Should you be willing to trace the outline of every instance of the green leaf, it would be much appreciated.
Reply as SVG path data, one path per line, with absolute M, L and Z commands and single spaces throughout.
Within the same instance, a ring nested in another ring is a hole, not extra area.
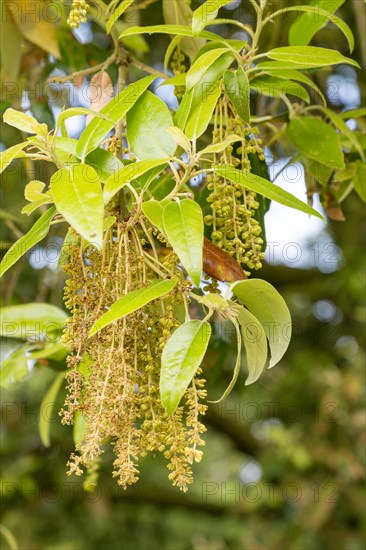
M 31 180 L 26 186 L 24 191 L 24 195 L 27 200 L 31 202 L 39 201 L 40 200 L 44 198 L 45 198 L 45 194 L 43 192 L 45 185 L 46 184 L 38 180 Z
M 288 47 L 280 47 L 269 51 L 265 54 L 270 58 L 282 62 L 285 68 L 300 68 L 304 69 L 309 68 L 314 68 L 339 64 L 341 63 L 348 64 L 359 67 L 359 64 L 355 61 L 344 56 L 336 50 L 318 47 L 308 46 L 290 46 Z
M 345 167 L 343 154 L 338 133 L 328 124 L 318 118 L 308 116 L 294 117 L 290 122 L 287 128 L 287 135 L 297 150 L 302 154 L 309 158 L 341 170 Z
M 173 248 L 192 280 L 194 284 L 198 287 L 201 279 L 203 266 L 203 218 L 202 211 L 199 205 L 192 200 L 186 199 L 179 202 L 171 202 L 166 205 L 163 212 L 163 222 L 164 232 Z
M 289 42 L 291 46 L 295 46 L 307 45 L 318 31 L 329 22 L 333 23 L 343 32 L 347 39 L 352 53 L 354 46 L 354 38 L 351 30 L 347 24 L 341 19 L 332 15 L 344 4 L 345 0 L 332 0 L 332 3 L 327 0 L 313 0 L 309 6 L 295 6 L 282 9 L 282 13 L 290 11 L 305 12 L 290 28 L 289 37 Z
M 107 116 L 109 120 L 105 120 L 95 117 L 83 131 L 77 143 L 76 152 L 77 156 L 82 159 L 90 152 L 97 147 L 106 135 L 113 127 L 113 125 L 119 122 L 126 114 L 146 90 L 151 83 L 156 79 L 156 75 L 150 75 L 129 85 L 114 98 L 105 106 L 101 109 L 99 114 Z
M 3 258 L 0 265 L 0 279 L 8 269 L 31 248 L 42 240 L 48 233 L 51 221 L 57 211 L 53 206 L 41 216 L 27 233 L 12 245 Z
M 319 95 L 325 107 L 326 104 L 326 100 L 324 95 L 318 86 L 307 76 L 299 71 L 292 69 L 279 69 L 274 68 L 274 72 L 276 77 L 285 79 L 286 80 L 292 80 L 301 82 L 308 85 L 310 87 Z M 270 68 L 266 72 L 270 74 L 272 73 Z
M 26 142 L 23 142 L 10 147 L 0 153 L 0 173 L 2 173 L 12 161 L 13 159 L 26 156 L 23 150 L 30 143 Z
M 225 90 L 229 98 L 233 104 L 238 114 L 244 122 L 250 123 L 250 88 L 247 76 L 244 70 L 240 67 L 235 71 L 226 71 L 224 74 L 224 80 Z
M 269 364 L 269 369 L 278 363 L 285 353 L 288 347 L 291 337 L 292 326 L 290 313 L 284 300 L 278 292 L 266 281 L 258 279 L 249 279 L 244 281 L 240 281 L 231 285 L 231 290 L 243 305 L 250 311 L 263 327 L 270 345 L 271 357 Z
M 133 291 L 123 296 L 112 305 L 109 310 L 96 321 L 89 333 L 89 337 L 93 336 L 103 328 L 111 323 L 128 315 L 141 308 L 148 303 L 169 293 L 174 287 L 179 279 L 176 278 L 166 280 L 157 280 L 151 281 L 149 285 Z
M 186 119 L 185 130 L 186 135 L 189 139 L 194 140 L 200 137 L 205 131 L 209 124 L 218 99 L 221 93 L 221 85 L 219 81 L 226 70 L 229 68 L 233 61 L 233 58 L 230 52 L 222 55 L 214 62 L 210 66 L 200 82 L 192 90 L 186 93 L 193 95 L 184 106 Z M 184 130 L 184 126 L 176 120 L 176 124 L 180 129 Z M 181 105 L 176 114 L 176 119 L 180 117 L 179 112 L 184 100 Z
M 85 159 L 85 163 L 93 167 L 95 171 L 96 171 L 101 182 L 105 182 L 115 173 L 125 165 L 114 155 L 110 152 L 106 150 L 102 149 L 98 147 L 98 148 L 89 153 Z
M 61 112 L 57 119 L 56 127 L 59 128 L 63 124 L 66 119 L 76 116 L 83 115 L 93 115 L 102 119 L 112 122 L 106 115 L 104 115 L 99 111 L 95 111 L 91 109 L 80 107 L 70 108 L 65 110 Z
M 193 64 L 190 68 L 187 74 L 186 81 L 187 90 L 189 90 L 199 83 L 207 72 L 213 63 L 223 55 L 231 51 L 227 48 L 216 48 L 206 52 L 199 57 Z
M 244 187 L 262 195 L 281 204 L 320 218 L 320 219 L 324 219 L 321 214 L 311 207 L 294 196 L 273 183 L 272 182 L 252 173 L 246 172 L 223 166 L 214 167 L 214 171 L 220 175 L 235 183 L 241 183 Z
M 29 374 L 28 370 L 28 366 L 26 354 L 26 347 L 23 345 L 17 347 L 7 356 L 1 361 L 0 380 L 0 386 L 6 388 L 10 386 L 11 384 L 19 381 Z
M 156 33 L 169 34 L 176 36 L 186 36 L 196 38 L 197 36 L 190 27 L 183 25 L 156 25 L 154 26 L 148 26 L 140 27 L 138 26 L 130 27 L 121 34 L 119 38 L 122 39 L 127 36 L 139 34 L 152 34 Z M 199 33 L 199 37 L 209 40 L 221 41 L 225 42 L 225 40 L 218 35 L 207 31 L 202 31 Z
M 45 205 L 46 204 L 52 204 L 53 202 L 50 196 L 45 194 L 43 198 L 36 201 L 30 203 L 26 205 L 22 208 L 21 213 L 29 216 L 31 214 L 41 206 Z
M 180 86 L 186 86 L 186 81 L 187 73 L 179 73 L 163 81 L 159 86 L 165 86 L 169 85 Z
M 41 403 L 40 409 L 39 430 L 39 434 L 42 442 L 45 447 L 50 447 L 50 431 L 52 423 L 52 414 L 55 404 L 56 399 L 63 381 L 65 380 L 65 374 L 66 373 L 62 372 L 57 375 L 44 397 Z
M 165 204 L 164 201 L 151 200 L 142 203 L 141 207 L 143 212 L 150 222 L 158 228 L 160 232 L 164 234 L 163 219 L 163 212 Z
M 261 374 L 266 364 L 268 353 L 267 341 L 265 331 L 262 325 L 255 316 L 242 306 L 236 306 L 237 319 L 240 324 L 243 339 L 246 352 L 247 363 L 249 374 L 245 384 L 248 385 L 255 382 Z
M 44 137 L 47 135 L 47 125 L 39 123 L 35 118 L 22 112 L 15 110 L 9 107 L 4 113 L 3 118 L 4 122 L 22 131 L 33 134 L 38 134 Z
M 161 159 L 145 160 L 129 164 L 123 167 L 117 172 L 111 176 L 109 178 L 106 182 L 103 191 L 103 195 L 104 203 L 107 204 L 110 200 L 126 183 L 136 179 L 153 168 L 160 166 L 162 171 L 169 160 L 168 158 Z
M 330 109 L 324 108 L 319 107 L 327 116 L 331 121 L 338 129 L 342 133 L 350 140 L 353 146 L 357 151 L 363 161 L 365 161 L 364 153 L 362 147 L 354 133 L 346 123 L 344 122 L 343 117 Z
M 83 237 L 89 242 L 101 249 L 103 242 L 103 227 L 104 207 L 101 184 L 95 171 L 92 167 L 84 164 L 77 164 L 57 171 L 51 178 L 50 184 L 52 193 L 57 209 L 71 226 Z
M 108 20 L 106 24 L 106 28 L 107 34 L 109 34 L 113 25 L 119 18 L 128 8 L 132 3 L 135 0 L 123 0 L 113 12 L 111 16 Z
M 164 23 L 169 26 L 172 25 L 182 25 L 190 28 L 192 24 L 192 18 L 193 12 L 190 7 L 189 3 L 184 0 L 162 0 L 163 8 Z M 174 50 L 178 43 L 181 50 L 191 61 L 205 41 L 201 38 L 198 38 L 175 36 L 172 41 L 174 45 L 175 43 Z M 169 52 L 166 57 L 171 55 Z
M 211 327 L 208 322 L 196 320 L 192 320 L 185 323 L 176 329 L 170 337 L 163 350 L 162 359 L 160 381 L 160 395 L 162 403 L 169 415 L 173 414 L 202 361 L 206 351 L 211 334 Z
M 285 95 L 293 95 L 300 98 L 307 103 L 310 103 L 310 98 L 308 92 L 300 84 L 271 75 L 266 76 L 259 76 L 250 81 L 250 88 L 261 94 L 272 97 L 282 97 Z
M 57 307 L 50 304 L 36 302 L 1 308 L 1 316 L 0 335 L 9 338 L 40 340 L 47 338 L 54 341 L 56 335 L 61 332 L 68 316 L 64 311 Z
M 186 125 L 189 116 L 191 111 L 194 94 L 194 90 L 190 90 L 184 94 L 183 98 L 174 116 L 174 123 L 176 127 L 183 131 Z
M 129 111 L 127 114 L 127 134 L 128 140 L 133 151 L 141 160 L 162 158 L 172 156 L 177 148 L 176 143 L 166 129 L 174 125 L 169 109 L 163 101 L 151 92 L 146 91 Z
M 208 23 L 216 18 L 220 8 L 232 2 L 232 0 L 206 0 L 203 5 L 202 5 L 194 11 L 192 21 L 192 29 L 195 34 L 199 34 Z
M 365 203 L 366 201 L 366 167 L 364 163 L 359 161 L 356 162 L 357 169 L 356 173 L 353 179 L 353 184 L 356 191 L 360 197 Z

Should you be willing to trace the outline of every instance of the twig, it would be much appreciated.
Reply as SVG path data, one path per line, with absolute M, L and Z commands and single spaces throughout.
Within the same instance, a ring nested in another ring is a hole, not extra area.
M 168 75 L 158 70 L 143 63 L 137 59 L 132 56 L 129 56 L 129 63 L 140 69 L 151 74 L 155 74 L 160 77 L 166 79 L 168 78 Z
M 117 55 L 114 51 L 105 61 L 92 67 L 80 71 L 76 71 L 70 75 L 62 76 L 57 76 L 51 77 L 46 81 L 49 83 L 63 83 L 72 80 L 78 76 L 83 76 L 97 72 L 101 70 L 104 70 L 114 62 L 115 62 Z

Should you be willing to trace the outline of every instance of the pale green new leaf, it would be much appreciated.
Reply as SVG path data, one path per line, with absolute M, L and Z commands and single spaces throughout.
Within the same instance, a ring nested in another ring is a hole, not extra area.
M 199 34 L 206 25 L 211 21 L 215 19 L 218 13 L 220 8 L 232 2 L 232 0 L 206 0 L 201 6 L 194 11 L 192 21 L 192 29 L 195 34 Z
M 192 18 L 193 12 L 189 4 L 191 4 L 185 0 L 162 0 L 164 21 L 166 25 L 182 25 L 190 28 L 192 24 Z M 179 46 L 181 50 L 191 61 L 204 43 L 203 38 L 182 37 L 171 35 L 175 37 L 171 41 L 177 45 L 177 39 L 179 39 Z M 168 52 L 166 58 L 171 55 Z
M 227 48 L 215 48 L 204 53 L 196 60 L 190 68 L 187 74 L 186 78 L 186 82 L 187 90 L 192 89 L 195 85 L 199 83 L 207 72 L 213 63 L 223 55 L 231 51 Z
M 68 315 L 64 311 L 54 305 L 37 302 L 5 307 L 0 310 L 1 314 L 0 335 L 9 338 L 40 340 L 49 337 L 54 340 L 55 334 L 61 333 Z
M 166 131 L 171 135 L 178 146 L 182 147 L 183 151 L 190 152 L 192 147 L 190 142 L 189 140 L 184 133 L 180 128 L 174 126 L 166 128 Z
M 167 203 L 167 201 L 150 200 L 142 203 L 141 207 L 143 212 L 150 222 L 158 228 L 160 232 L 164 234 L 163 219 L 163 212 L 164 208 Z
M 52 204 L 53 202 L 50 196 L 48 195 L 44 195 L 43 198 L 36 201 L 34 201 L 24 206 L 21 211 L 22 214 L 26 214 L 28 216 L 31 214 L 41 206 L 45 205 L 46 204 Z
M 336 50 L 332 49 L 310 46 L 291 46 L 275 48 L 266 53 L 266 56 L 272 59 L 282 62 L 285 68 L 300 68 L 304 69 L 335 65 L 341 63 L 348 64 L 359 67 L 359 64 L 355 61 L 344 56 Z
M 91 109 L 80 107 L 74 107 L 65 110 L 61 112 L 57 119 L 57 123 L 56 127 L 59 128 L 67 119 L 75 116 L 84 115 L 93 115 L 102 119 L 112 122 L 107 115 L 103 115 L 100 111 L 96 111 Z
M 207 154 L 219 153 L 227 149 L 227 147 L 231 145 L 233 143 L 243 141 L 246 139 L 241 136 L 236 135 L 232 134 L 234 135 L 230 135 L 221 142 L 215 143 L 210 145 L 203 149 L 199 152 L 199 156 L 203 156 Z
M 0 153 L 0 173 L 2 173 L 12 161 L 13 159 L 26 156 L 23 150 L 30 143 L 26 142 L 23 142 L 6 149 Z
M 104 120 L 99 117 L 94 117 L 82 133 L 77 143 L 76 152 L 77 156 L 82 159 L 90 152 L 98 146 L 106 135 L 120 119 L 122 119 L 146 90 L 151 83 L 156 79 L 156 75 L 150 75 L 138 81 L 130 84 L 106 105 L 100 110 L 99 114 L 105 115 L 110 120 Z
M 185 199 L 179 202 L 171 202 L 166 205 L 163 212 L 163 222 L 164 232 L 173 248 L 192 280 L 194 284 L 198 287 L 201 279 L 203 266 L 203 217 L 201 207 L 194 201 L 189 199 Z
M 106 182 L 103 191 L 103 195 L 104 203 L 107 204 L 111 199 L 126 183 L 136 179 L 153 168 L 160 166 L 162 171 L 170 159 L 164 158 L 162 159 L 145 160 L 127 164 L 118 171 L 110 176 Z
M 270 346 L 271 356 L 269 364 L 269 368 L 275 366 L 281 359 L 287 350 L 291 337 L 292 326 L 290 313 L 284 300 L 280 294 L 266 281 L 258 279 L 249 279 L 244 281 L 240 281 L 231 285 L 231 290 L 243 305 L 250 311 L 263 327 Z
M 55 406 L 55 402 L 61 386 L 65 378 L 65 373 L 61 371 L 56 377 L 48 390 L 44 396 L 42 400 L 40 408 L 39 431 L 40 438 L 42 442 L 45 447 L 50 447 L 50 433 L 52 422 L 52 413 Z
M 42 124 L 38 122 L 35 118 L 22 112 L 15 110 L 9 107 L 4 113 L 3 118 L 4 122 L 18 129 L 27 133 L 34 134 L 38 134 L 42 136 L 46 136 L 48 130 L 46 124 Z
M 22 345 L 17 347 L 7 356 L 1 361 L 0 374 L 0 386 L 5 388 L 9 387 L 13 383 L 18 382 L 28 375 L 28 366 L 26 354 L 26 347 Z
M 307 157 L 337 169 L 345 169 L 344 157 L 340 142 L 339 134 L 328 124 L 319 118 L 307 116 L 294 117 L 290 122 L 287 128 L 287 134 L 292 143 L 300 153 Z
M 48 233 L 51 221 L 57 210 L 53 207 L 48 210 L 38 219 L 30 230 L 22 237 L 12 245 L 3 258 L 0 265 L 0 277 L 2 277 L 9 268 L 30 249 L 42 240 Z
M 83 237 L 89 242 L 101 249 L 103 238 L 103 229 L 104 207 L 101 184 L 95 171 L 92 167 L 84 164 L 76 164 L 58 171 L 52 176 L 50 182 L 52 194 L 57 209 L 71 226 Z
M 163 296 L 172 290 L 178 281 L 177 277 L 172 279 L 164 280 L 155 280 L 150 282 L 148 286 L 135 290 L 123 296 L 113 304 L 111 306 L 108 311 L 97 320 L 89 332 L 89 338 L 106 326 L 138 310 L 148 303 Z
M 107 34 L 109 34 L 113 25 L 119 18 L 128 8 L 132 3 L 135 0 L 123 0 L 114 11 L 111 16 L 108 20 L 106 24 L 106 28 Z
M 157 159 L 172 156 L 177 148 L 176 143 L 172 137 L 165 129 L 174 126 L 172 117 L 168 108 L 164 102 L 151 92 L 146 91 L 129 111 L 127 114 L 127 135 L 130 146 L 139 159 L 143 160 L 150 159 Z
M 192 380 L 205 355 L 211 334 L 211 325 L 206 321 L 192 320 L 185 323 L 176 329 L 170 337 L 163 350 L 162 359 L 160 381 L 160 395 L 162 403 L 169 415 L 174 414 L 188 386 Z
M 235 183 L 241 183 L 246 188 L 262 195 L 283 205 L 323 219 L 322 215 L 314 209 L 290 193 L 284 190 L 270 181 L 252 173 L 241 171 L 230 167 L 218 166 L 214 168 L 215 172 L 231 181 Z
M 31 202 L 39 201 L 40 200 L 44 198 L 45 198 L 45 194 L 43 192 L 45 185 L 46 184 L 38 180 L 31 180 L 26 186 L 24 191 L 24 195 L 27 200 Z

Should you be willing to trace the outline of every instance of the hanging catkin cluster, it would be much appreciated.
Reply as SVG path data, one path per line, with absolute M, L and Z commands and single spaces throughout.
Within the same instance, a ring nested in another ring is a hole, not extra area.
M 70 246 L 68 262 L 64 267 L 69 276 L 65 292 L 65 301 L 72 314 L 63 340 L 71 352 L 68 361 L 68 394 L 62 414 L 64 424 L 72 424 L 76 414 L 81 414 L 86 424 L 85 434 L 68 461 L 69 473 L 81 474 L 85 468 L 92 471 L 106 443 L 111 443 L 116 456 L 113 474 L 123 488 L 136 482 L 139 476 L 138 459 L 150 452 L 162 452 L 168 461 L 169 477 L 183 492 L 192 481 L 191 463 L 200 460 L 202 452 L 197 448 L 205 444 L 200 435 L 206 430 L 199 418 L 207 408 L 200 401 L 206 397 L 203 381 L 198 370 L 179 407 L 171 417 L 167 415 L 159 397 L 159 380 L 162 349 L 172 332 L 179 324 L 173 310 L 181 304 L 188 289 L 188 283 L 182 280 L 169 294 L 103 329 L 88 340 L 88 332 L 95 321 L 122 295 L 144 286 L 148 281 L 157 277 L 154 267 L 158 262 L 151 249 L 146 252 L 146 238 L 152 240 L 151 230 L 144 233 L 138 224 L 128 229 L 125 223 L 116 223 L 107 231 L 102 254 L 81 242 Z M 164 263 L 159 263 L 159 270 L 165 269 L 166 275 L 177 274 L 175 254 L 169 254 Z
M 211 236 L 212 242 L 235 258 L 238 263 L 252 270 L 261 268 L 261 261 L 264 256 L 262 249 L 261 227 L 255 216 L 259 205 L 255 193 L 245 188 L 240 182 L 234 183 L 216 174 L 208 175 L 208 189 L 210 193 L 207 198 L 212 214 L 205 216 L 205 223 L 213 228 Z M 260 161 L 264 159 L 263 151 L 261 147 L 262 141 L 256 137 L 257 129 L 244 126 L 243 121 L 237 117 L 226 98 L 222 97 L 219 101 L 215 113 L 215 124 L 213 134 L 213 143 L 220 143 L 230 136 L 235 135 L 242 139 L 242 141 L 228 146 L 223 153 L 215 155 L 215 164 L 229 166 L 245 171 L 252 170 L 248 155 L 257 154 Z

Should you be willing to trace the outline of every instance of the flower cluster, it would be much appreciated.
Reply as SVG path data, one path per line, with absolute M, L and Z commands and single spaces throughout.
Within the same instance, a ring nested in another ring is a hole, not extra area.
M 150 248 L 149 252 L 141 243 L 149 242 L 149 232 L 142 238 L 142 229 L 138 224 L 128 229 L 125 223 L 116 222 L 108 231 L 102 255 L 81 241 L 70 247 L 68 261 L 64 268 L 69 275 L 65 292 L 65 301 L 72 314 L 64 338 L 65 343 L 71 352 L 68 361 L 68 393 L 62 414 L 64 424 L 73 424 L 76 413 L 84 417 L 86 432 L 68 461 L 69 473 L 80 475 L 86 468 L 93 479 L 95 466 L 102 454 L 104 445 L 110 441 L 116 456 L 113 475 L 124 488 L 136 482 L 139 476 L 138 459 L 149 453 L 161 452 L 168 461 L 169 477 L 183 492 L 192 481 L 191 464 L 202 457 L 198 447 L 205 444 L 200 435 L 206 430 L 199 418 L 207 408 L 200 401 L 205 398 L 204 381 L 198 371 L 176 412 L 169 417 L 160 401 L 159 388 L 161 353 L 172 332 L 179 325 L 175 312 L 186 301 L 187 281 L 181 281 L 170 293 L 106 327 L 89 339 L 88 332 L 96 320 L 120 297 L 126 293 L 142 287 L 157 276 L 152 267 L 159 261 Z M 159 263 L 160 269 L 170 273 L 163 261 Z M 169 254 L 168 263 L 173 261 Z
M 87 15 L 90 8 L 88 4 L 85 0 L 73 0 L 72 7 L 69 14 L 67 21 L 71 28 L 78 28 L 80 23 L 85 23 L 87 20 Z
M 216 174 L 212 174 L 207 177 L 209 194 L 207 200 L 213 213 L 205 216 L 205 224 L 212 227 L 211 241 L 235 258 L 237 262 L 251 270 L 261 268 L 261 261 L 264 256 L 262 249 L 263 240 L 260 236 L 261 232 L 261 227 L 256 216 L 259 206 L 255 193 L 247 189 L 239 182 L 232 182 Z M 226 99 L 222 98 L 218 104 L 215 117 L 215 128 L 213 134 L 213 143 L 218 143 L 233 135 L 238 136 L 238 142 L 228 146 L 221 155 L 216 155 L 215 162 L 219 164 L 228 165 L 246 171 L 251 171 L 250 155 L 257 155 L 260 160 L 264 160 L 261 140 L 257 138 L 258 129 L 243 126 L 243 122 L 235 116 Z

